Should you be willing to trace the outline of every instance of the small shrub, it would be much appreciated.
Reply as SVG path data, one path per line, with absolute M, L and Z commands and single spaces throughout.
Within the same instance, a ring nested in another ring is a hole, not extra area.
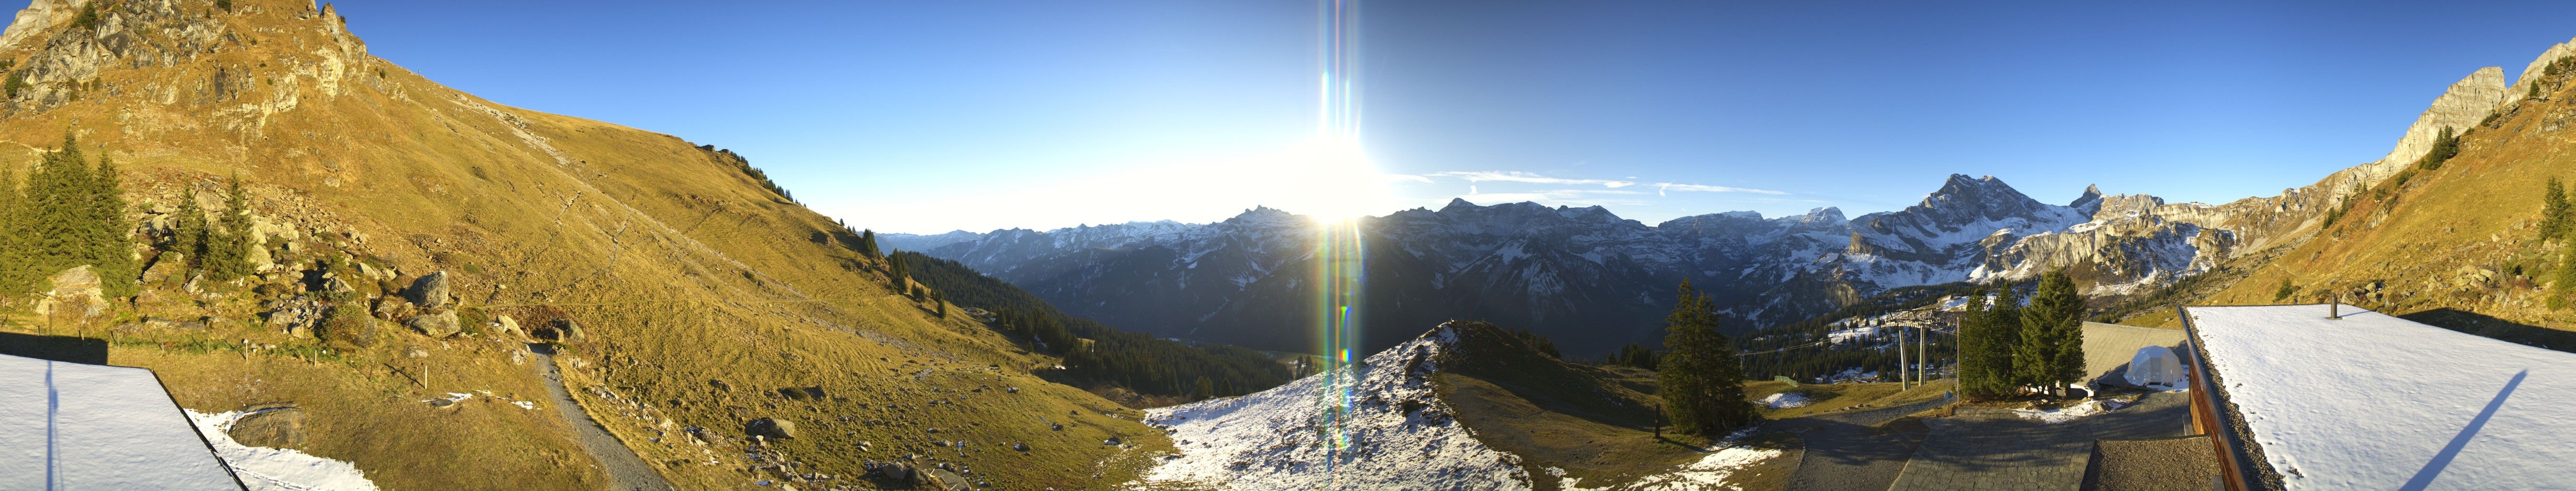
M 2285 277 L 2280 282 L 2276 290 L 2274 300 L 2276 302 L 2285 300 L 2297 294 L 2300 288 L 2293 284 L 2291 279 Z
M 380 336 L 382 328 L 377 320 L 368 313 L 364 299 L 349 295 L 335 295 L 333 307 L 328 313 L 318 337 L 334 342 L 362 348 L 372 347 Z

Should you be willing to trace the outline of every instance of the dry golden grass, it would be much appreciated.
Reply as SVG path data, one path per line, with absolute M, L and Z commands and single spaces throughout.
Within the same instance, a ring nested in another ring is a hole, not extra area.
M 363 46 L 330 28 L 339 18 L 310 14 L 310 2 L 239 0 L 232 13 L 212 12 L 210 2 L 175 0 L 186 18 L 130 23 L 144 39 L 173 39 L 172 24 L 218 26 L 238 38 L 165 67 L 111 58 L 95 79 L 78 82 L 85 96 L 56 108 L 20 103 L 0 116 L 1 163 L 24 169 L 34 148 L 52 148 L 66 130 L 123 165 L 137 216 L 236 174 L 249 184 L 255 213 L 300 229 L 306 254 L 281 255 L 280 263 L 298 269 L 342 251 L 411 277 L 444 269 L 468 310 L 491 315 L 555 312 L 582 325 L 589 339 L 563 347 L 564 376 L 586 410 L 677 485 L 690 489 L 759 489 L 752 482 L 777 476 L 745 460 L 742 422 L 759 416 L 794 419 L 805 437 L 772 445 L 807 471 L 856 480 L 863 460 L 926 452 L 934 440 L 969 440 L 967 451 L 938 453 L 1003 489 L 1098 489 L 1126 481 L 1169 443 L 1125 409 L 1089 393 L 1040 381 L 1027 371 L 1056 363 L 966 319 L 892 295 L 878 264 L 840 245 L 833 221 L 774 195 L 724 157 L 669 135 L 506 107 L 446 88 L 346 46 Z M 435 340 L 390 326 L 382 343 L 308 363 L 283 353 L 317 353 L 332 346 L 259 326 L 260 298 L 188 299 L 171 285 L 156 285 L 157 300 L 128 304 L 117 315 L 231 319 L 204 332 L 137 332 L 113 351 L 112 363 L 155 368 L 186 408 L 217 412 L 255 403 L 290 402 L 306 408 L 314 454 L 353 461 L 386 489 L 599 489 L 608 485 L 555 412 L 472 402 L 455 409 L 434 409 L 417 401 L 444 392 L 489 390 L 549 404 L 534 366 L 511 363 L 515 342 L 465 337 Z M 62 54 L 44 49 L 60 27 L 0 52 L 22 62 Z M 284 348 L 260 353 L 208 347 L 242 339 Z M 260 284 L 292 285 L 291 273 L 220 288 L 243 293 Z M 820 386 L 825 399 L 787 399 L 775 389 Z M 678 430 L 691 425 L 725 437 L 704 447 Z M 217 74 L 251 80 L 221 94 L 209 90 Z M 1132 449 L 1100 444 L 1111 435 L 1128 440 Z M 1029 442 L 1035 452 L 1008 451 L 1012 442 Z M 428 357 L 404 356 L 416 344 Z

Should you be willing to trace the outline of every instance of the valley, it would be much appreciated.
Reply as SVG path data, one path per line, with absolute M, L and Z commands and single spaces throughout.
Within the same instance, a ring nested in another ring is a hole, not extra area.
M 2205 488 L 2229 458 L 2202 424 L 2234 412 L 2194 413 L 2216 391 L 2177 379 L 2136 383 L 2137 352 L 2197 353 L 2200 329 L 2183 307 L 2330 304 L 2532 348 L 2576 353 L 2576 205 L 2567 198 L 2576 150 L 2576 41 L 2549 47 L 2519 73 L 2483 67 L 2441 91 L 2384 155 L 2276 194 L 2207 205 L 2085 187 L 2057 205 L 1989 176 L 1950 174 L 1910 206 L 1853 217 L 1830 205 L 1786 217 L 1736 210 L 1641 223 L 1602 207 L 1456 200 L 1340 222 L 1262 205 L 1210 224 L 1168 221 L 920 235 L 875 232 L 870 216 L 827 216 L 723 144 L 502 104 L 439 83 L 371 53 L 355 22 L 328 4 L 281 0 L 33 0 L 0 38 L 0 355 L 148 369 L 247 489 L 1039 490 L 1516 489 L 1557 491 Z

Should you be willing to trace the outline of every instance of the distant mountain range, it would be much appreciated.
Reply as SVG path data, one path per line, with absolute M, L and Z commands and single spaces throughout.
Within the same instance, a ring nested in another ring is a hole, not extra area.
M 1846 219 L 1836 207 L 1770 219 L 1749 210 L 1685 217 L 1650 226 L 1598 208 L 1549 207 L 1527 202 L 1484 206 L 1457 199 L 1437 210 L 1416 208 L 1358 221 L 1366 239 L 1368 303 L 1364 324 L 1390 327 L 1367 337 L 1372 350 L 1410 338 L 1414 328 L 1453 318 L 1482 319 L 1554 336 L 1570 355 L 1593 356 L 1625 343 L 1653 341 L 1677 283 L 1688 278 L 1713 293 L 1740 330 L 1806 319 L 1894 288 L 1968 281 L 2019 280 L 2064 267 L 2096 298 L 2144 293 L 2246 254 L 2303 242 L 2321 228 L 2328 211 L 2416 163 L 2445 127 L 2464 132 L 2525 94 L 2507 89 L 2500 69 L 2489 66 L 2454 84 L 2433 102 L 2383 159 L 2332 173 L 2315 184 L 2224 204 L 2170 203 L 2150 195 L 2103 195 L 2094 187 L 2064 206 L 2038 202 L 1996 178 L 1953 175 L 1914 207 Z M 891 247 L 952 259 L 1035 292 L 1070 313 L 1156 334 L 1281 350 L 1311 350 L 1314 224 L 1284 210 L 1257 208 L 1218 223 L 1137 222 L 1042 231 L 1019 229 L 927 235 L 887 234 L 882 240 Z M 2541 75 L 2539 67 L 2570 51 L 2562 44 L 2524 71 L 2525 82 Z
M 1714 292 L 1743 328 L 1805 319 L 1891 288 L 2029 275 L 2061 258 L 2100 263 L 2091 277 L 2098 290 L 2121 291 L 2194 273 L 2227 248 L 2229 234 L 2205 234 L 2188 223 L 2165 223 L 2152 209 L 2120 208 L 2103 215 L 2104 197 L 2092 190 L 2065 206 L 2039 203 L 1993 177 L 1953 176 L 1915 207 L 1847 219 L 1834 207 L 1776 219 L 1742 211 L 1685 217 L 1650 226 L 1600 208 L 1547 207 L 1529 202 L 1484 206 L 1457 199 L 1437 210 L 1415 209 L 1359 220 L 1366 242 L 1367 325 L 1391 327 L 1369 343 L 1380 348 L 1416 334 L 1394 326 L 1422 326 L 1453 318 L 1483 319 L 1551 334 L 1573 353 L 1585 355 L 1655 338 L 1677 284 L 1687 278 Z M 1257 208 L 1220 223 L 1134 223 L 1036 231 L 1019 229 L 933 235 L 886 234 L 887 245 L 959 261 L 1036 293 L 1071 313 L 1162 335 L 1285 350 L 1311 349 L 1312 252 L 1320 228 L 1310 220 L 1278 209 Z M 2065 253 L 2064 247 L 2114 248 L 2111 254 Z M 2092 240 L 2043 242 L 2031 238 L 2075 234 Z M 2116 203 L 2161 203 L 2150 197 L 2117 197 Z

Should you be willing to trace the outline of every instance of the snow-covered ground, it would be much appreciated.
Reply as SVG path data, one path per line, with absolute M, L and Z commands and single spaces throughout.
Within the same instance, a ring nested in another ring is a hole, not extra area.
M 1814 401 L 1803 393 L 1791 392 L 1781 392 L 1769 395 L 1760 401 L 1766 408 L 1773 409 L 1796 408 L 1811 405 Z
M 0 475 L 0 490 L 85 489 L 120 490 L 235 490 L 238 486 L 200 439 L 152 372 L 145 369 L 64 362 L 0 355 L 0 429 Z
M 2576 369 L 2576 354 L 2526 346 L 2425 325 L 2346 305 L 2342 320 L 2328 320 L 2325 305 L 2187 307 L 2193 325 L 2228 396 L 2252 430 L 2254 440 L 2288 489 L 2576 489 L 2576 473 L 2566 469 L 2576 458 Z
M 2015 413 L 2025 419 L 2040 421 L 2052 424 L 2069 422 L 2080 418 L 2104 413 L 2110 410 L 2102 400 L 2088 400 L 2054 409 L 2014 409 Z
M 1675 471 L 1647 476 L 1625 485 L 1593 488 L 1581 487 L 1578 479 L 1564 479 L 1559 486 L 1568 491 L 1701 491 L 1742 489 L 1726 483 L 1725 479 L 1745 466 L 1779 456 L 1782 452 L 1776 449 L 1759 449 L 1733 446 L 1756 429 L 1750 428 L 1738 432 L 1723 440 L 1720 447 L 1702 450 L 1708 455 Z
M 237 442 L 226 432 L 232 424 L 248 414 L 236 411 L 209 414 L 185 410 L 197 430 L 251 491 L 372 491 L 378 488 L 351 463 L 310 455 L 297 450 L 246 446 Z
M 1457 334 L 1447 327 L 1364 359 L 1365 364 L 1307 377 L 1260 393 L 1149 410 L 1146 422 L 1167 429 L 1179 453 L 1152 470 L 1145 480 L 1189 483 L 1235 490 L 1318 489 L 1414 490 L 1530 490 L 1530 478 L 1517 456 L 1490 448 L 1473 438 L 1437 395 L 1429 377 L 1437 367 L 1434 361 Z

